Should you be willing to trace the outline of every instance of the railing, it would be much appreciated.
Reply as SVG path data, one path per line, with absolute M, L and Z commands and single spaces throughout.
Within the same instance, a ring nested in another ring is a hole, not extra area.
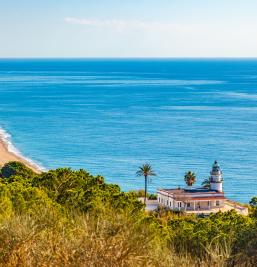
M 206 211 L 219 208 L 221 207 L 217 206 L 218 207 L 214 206 L 216 207 L 212 206 L 211 207 L 205 206 L 207 207 L 202 207 L 198 208 L 200 207 L 195 207 L 195 209 L 192 207 L 183 207 L 179 208 L 179 207 L 174 208 L 175 210 L 188 211 Z

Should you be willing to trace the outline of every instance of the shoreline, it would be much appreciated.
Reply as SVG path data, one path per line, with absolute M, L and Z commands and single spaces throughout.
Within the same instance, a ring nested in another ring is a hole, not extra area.
M 28 167 L 32 169 L 35 173 L 39 174 L 42 173 L 43 169 L 35 163 L 34 163 L 22 156 L 16 148 L 14 146 L 14 151 L 10 151 L 10 146 L 13 146 L 11 142 L 10 141 L 10 135 L 7 133 L 1 127 L 0 130 L 0 166 L 2 166 L 7 163 L 11 161 L 18 161 L 24 164 Z M 17 150 L 17 153 L 13 152 L 16 150 Z

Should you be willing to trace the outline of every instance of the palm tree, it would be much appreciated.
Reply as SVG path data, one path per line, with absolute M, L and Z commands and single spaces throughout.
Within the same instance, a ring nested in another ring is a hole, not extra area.
M 146 203 L 147 189 L 148 177 L 151 176 L 156 176 L 156 175 L 153 170 L 151 166 L 152 165 L 145 163 L 147 164 L 144 164 L 140 167 L 139 168 L 137 172 L 136 173 L 137 176 L 144 176 L 145 180 L 145 186 L 144 199 L 144 203 Z
M 190 171 L 189 170 L 186 174 L 185 172 L 184 180 L 188 186 L 192 186 L 196 181 L 196 176 L 194 172 Z
M 210 179 L 204 179 L 204 180 L 201 185 L 205 188 L 208 189 L 210 189 Z

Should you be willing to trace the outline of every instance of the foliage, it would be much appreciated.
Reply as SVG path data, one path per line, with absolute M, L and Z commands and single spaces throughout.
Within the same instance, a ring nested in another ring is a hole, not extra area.
M 40 217 L 38 215 L 28 216 L 25 214 L 3 221 L 0 230 L 0 259 L 4 266 L 111 266 L 115 267 L 124 266 L 168 266 L 171 260 L 170 253 L 161 239 L 161 231 L 155 226 L 153 221 L 138 217 L 134 218 L 125 212 L 117 213 L 113 209 L 108 209 L 99 214 L 70 214 L 65 220 L 51 213 L 51 210 L 45 209 Z M 163 251 L 169 257 L 166 259 L 162 259 Z
M 4 178 L 10 178 L 10 177 L 15 175 L 19 175 L 23 177 L 33 177 L 35 174 L 32 170 L 22 163 L 21 162 L 11 161 L 13 162 L 6 163 L 1 169 L 0 176 Z
M 128 192 L 135 194 L 138 198 L 141 198 L 145 196 L 145 190 L 139 189 L 141 190 L 134 190 Z M 151 194 L 147 193 L 147 197 L 149 197 L 149 195 Z
M 145 212 L 143 203 L 138 200 L 137 192 L 122 192 L 117 185 L 106 183 L 102 176 L 93 176 L 84 170 L 75 171 L 69 168 L 58 169 L 39 174 L 22 171 L 19 164 L 11 164 L 14 175 L 3 176 L 0 180 L 0 266 L 134 266 L 237 266 L 256 266 L 257 258 L 257 215 L 255 206 L 249 216 L 242 216 L 233 211 L 214 214 L 204 218 L 167 211 L 160 209 L 155 212 Z
M 239 240 L 242 241 L 243 235 L 242 228 L 245 231 L 251 229 L 254 225 L 253 221 L 249 218 L 238 214 L 233 210 L 226 213 L 221 213 L 213 214 L 206 218 L 198 219 L 193 217 L 183 218 L 177 218 L 169 220 L 169 226 L 171 235 L 170 236 L 172 243 L 177 251 L 190 251 L 191 253 L 199 258 L 205 257 L 206 253 L 214 260 L 218 260 L 215 258 L 223 253 L 223 258 L 229 259 L 234 253 L 237 253 L 240 246 Z
M 145 196 L 145 190 L 132 190 L 134 191 L 129 191 L 129 192 L 134 194 L 139 198 L 141 198 Z M 148 198 L 148 199 L 152 200 L 156 200 L 157 198 L 157 194 L 152 194 L 148 193 L 146 194 Z
M 137 176 L 142 176 L 147 177 L 152 176 L 156 176 L 156 175 L 151 166 L 152 165 L 145 163 L 147 164 L 144 164 L 138 168 L 138 171 L 136 173 Z
M 256 207 L 257 205 L 257 197 L 253 197 L 250 201 L 249 203 L 252 207 Z
M 146 203 L 147 191 L 147 185 L 149 181 L 150 180 L 148 180 L 150 176 L 156 176 L 156 175 L 150 164 L 146 163 L 139 167 L 137 172 L 136 173 L 137 176 L 143 176 L 145 179 L 145 188 L 144 203 Z
M 194 172 L 190 171 L 189 170 L 186 174 L 185 172 L 184 179 L 185 181 L 188 186 L 192 186 L 196 181 L 196 176 Z
M 210 189 L 210 178 L 208 179 L 204 179 L 204 180 L 201 185 L 205 188 Z
M 150 194 L 148 198 L 150 199 L 148 200 L 157 200 L 157 194 Z

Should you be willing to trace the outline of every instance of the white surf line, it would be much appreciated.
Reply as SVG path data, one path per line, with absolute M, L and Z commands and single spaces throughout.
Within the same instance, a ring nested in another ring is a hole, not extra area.
M 2 141 L 8 152 L 12 153 L 14 155 L 23 160 L 36 169 L 40 171 L 46 171 L 46 169 L 38 163 L 37 163 L 31 159 L 24 156 L 18 148 L 13 144 L 11 136 L 7 131 L 2 128 L 0 128 L 0 141 Z

